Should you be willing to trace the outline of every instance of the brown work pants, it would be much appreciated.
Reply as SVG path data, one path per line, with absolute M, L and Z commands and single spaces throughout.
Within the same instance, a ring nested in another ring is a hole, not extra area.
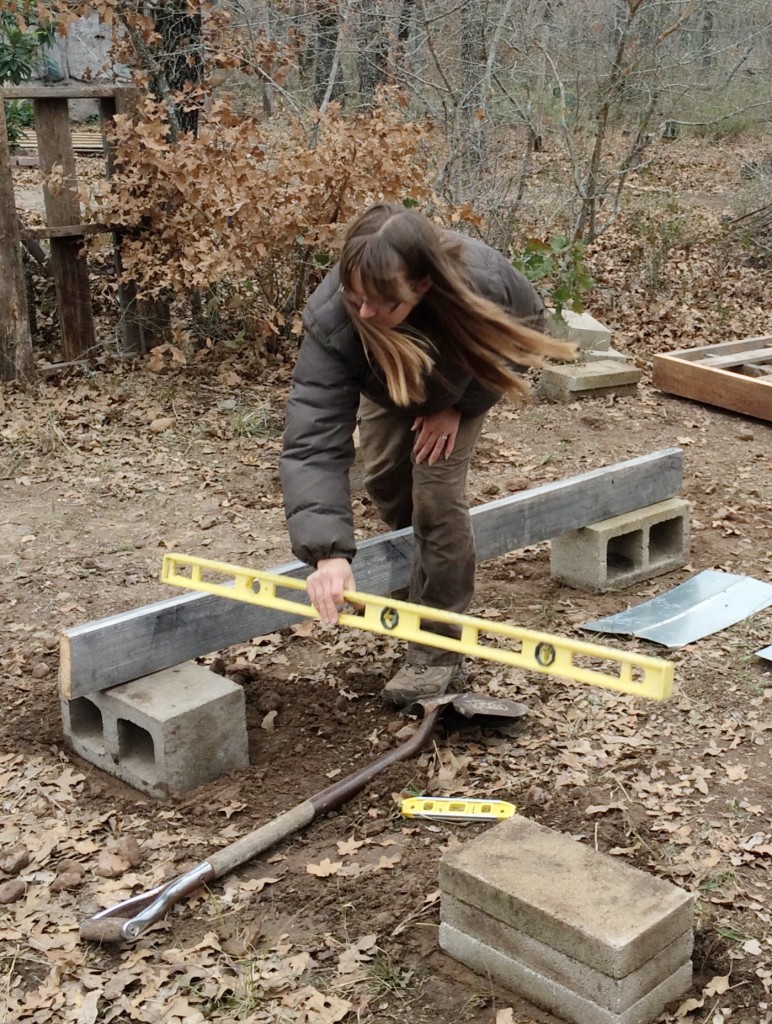
M 443 457 L 433 465 L 415 463 L 412 450 L 416 434 L 411 429 L 415 416 L 404 411 L 385 409 L 363 397 L 360 407 L 359 431 L 361 448 L 366 474 L 366 488 L 384 522 L 393 530 L 413 526 L 415 541 L 409 596 L 411 602 L 460 613 L 467 610 L 473 598 L 476 558 L 466 493 L 466 483 L 470 459 L 486 415 L 461 419 L 453 453 L 447 460 Z M 407 658 L 408 663 L 434 665 L 453 664 L 460 660 L 459 655 L 423 645 L 409 644 Z M 457 628 L 425 622 L 425 628 L 446 635 L 459 636 Z

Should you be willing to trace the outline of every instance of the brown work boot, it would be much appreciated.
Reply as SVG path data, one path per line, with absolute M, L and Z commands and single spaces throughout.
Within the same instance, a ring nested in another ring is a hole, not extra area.
M 461 662 L 448 665 L 405 664 L 386 685 L 382 692 L 382 700 L 386 703 L 399 707 L 404 707 L 417 701 L 442 696 L 452 684 L 464 679 L 464 670 Z

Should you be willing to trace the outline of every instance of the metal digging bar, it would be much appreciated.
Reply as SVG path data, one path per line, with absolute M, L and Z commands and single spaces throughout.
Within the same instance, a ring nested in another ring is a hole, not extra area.
M 415 733 L 404 743 L 268 822 L 212 855 L 172 881 L 130 898 L 83 921 L 80 926 L 80 939 L 95 942 L 135 941 L 173 905 L 201 887 L 223 876 L 306 826 L 322 815 L 338 808 L 357 794 L 378 774 L 393 764 L 410 758 L 424 747 L 445 707 L 451 705 L 466 718 L 480 715 L 507 718 L 521 717 L 525 712 L 524 706 L 515 702 L 461 694 L 417 703 L 414 708 L 423 708 L 424 717 Z

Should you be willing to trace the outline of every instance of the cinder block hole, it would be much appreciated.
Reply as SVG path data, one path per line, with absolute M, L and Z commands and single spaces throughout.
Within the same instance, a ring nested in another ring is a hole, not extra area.
M 671 560 L 681 554 L 683 550 L 685 520 L 683 516 L 678 516 L 650 526 L 649 534 L 649 561 L 651 565 Z
M 156 765 L 153 739 L 149 732 L 134 723 L 124 719 L 117 719 L 117 726 L 119 749 L 119 756 L 121 761 L 140 769 L 144 778 L 155 778 L 156 772 Z
M 609 539 L 607 546 L 607 578 L 610 580 L 630 573 L 641 568 L 643 563 L 643 530 L 636 530 Z
M 69 706 L 70 723 L 73 737 L 84 739 L 89 738 L 103 740 L 103 721 L 100 709 L 90 700 L 81 696 L 70 701 Z

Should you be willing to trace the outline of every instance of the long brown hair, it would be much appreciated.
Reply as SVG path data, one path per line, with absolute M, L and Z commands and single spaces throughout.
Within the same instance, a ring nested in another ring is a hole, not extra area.
M 352 276 L 356 274 L 366 294 L 396 303 L 404 299 L 404 287 L 430 279 L 431 287 L 421 300 L 449 359 L 466 370 L 482 384 L 520 401 L 529 394 L 529 387 L 511 363 L 539 367 L 547 356 L 570 360 L 575 354 L 575 346 L 546 336 L 520 322 L 495 303 L 477 294 L 471 287 L 463 262 L 463 241 L 450 233 L 444 232 L 423 215 L 395 203 L 371 206 L 348 230 L 341 258 L 340 273 L 345 303 L 369 356 L 382 368 L 391 399 L 400 407 L 420 403 L 425 396 L 425 379 L 434 367 L 436 352 L 431 342 L 405 324 L 393 329 L 379 327 L 360 317 L 356 303 L 346 300 L 346 291 L 353 292 Z

